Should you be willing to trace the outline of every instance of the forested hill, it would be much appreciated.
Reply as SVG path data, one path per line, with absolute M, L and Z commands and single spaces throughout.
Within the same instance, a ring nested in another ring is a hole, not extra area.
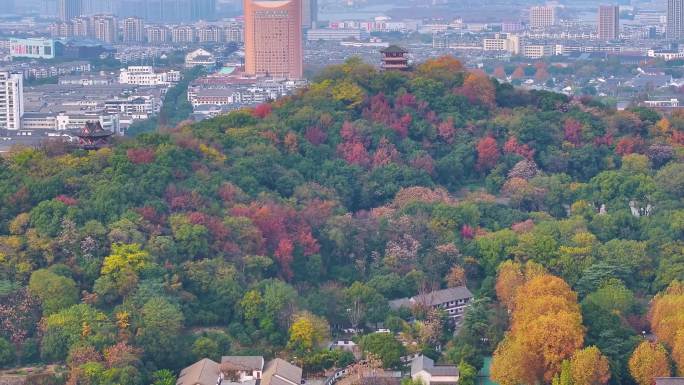
M 584 363 L 599 383 L 647 385 L 674 362 L 684 371 L 684 289 L 674 281 L 684 279 L 684 114 L 668 116 L 641 107 L 618 112 L 590 99 L 573 99 L 549 92 L 519 90 L 464 69 L 457 60 L 447 57 L 424 62 L 409 73 L 380 72 L 356 59 L 327 69 L 299 95 L 195 124 L 182 124 L 172 132 L 140 135 L 99 151 L 71 151 L 54 144 L 38 149 L 16 149 L 0 163 L 0 367 L 36 363 L 68 364 L 71 384 L 113 385 L 174 384 L 171 373 L 203 357 L 244 354 L 278 355 L 296 361 L 310 373 L 344 363 L 321 347 L 329 330 L 383 323 L 394 333 L 361 340 L 363 349 L 379 354 L 386 366 L 396 366 L 400 355 L 418 351 L 445 362 L 461 364 L 463 376 L 494 353 L 493 377 L 503 385 L 558 381 Z M 457 336 L 432 315 L 390 312 L 387 301 L 435 288 L 466 284 L 477 296 Z M 654 330 L 658 344 L 643 343 L 629 361 L 643 334 Z M 654 304 L 658 311 L 648 312 L 652 296 L 670 287 Z M 660 367 L 643 363 L 658 352 Z M 389 339 L 377 345 L 368 339 Z M 540 296 L 543 302 L 524 303 Z

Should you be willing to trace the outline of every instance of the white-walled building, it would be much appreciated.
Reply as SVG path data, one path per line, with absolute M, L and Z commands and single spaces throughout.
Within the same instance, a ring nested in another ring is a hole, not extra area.
M 0 71 L 0 129 L 13 130 L 19 130 L 21 127 L 21 119 L 24 113 L 23 92 L 23 75 L 6 71 Z
M 156 72 L 152 66 L 131 66 L 120 70 L 119 83 L 124 84 L 143 85 L 148 86 L 165 85 L 177 82 L 180 80 L 181 75 L 179 71 L 172 70 L 163 72 Z
M 433 360 L 427 357 L 420 355 L 411 361 L 411 376 L 414 381 L 419 381 L 423 384 L 428 385 L 457 385 L 459 381 L 460 375 L 459 369 L 454 365 L 435 365 Z
M 214 55 L 208 51 L 200 48 L 187 54 L 185 58 L 185 64 L 186 68 L 192 68 L 196 66 L 212 67 L 216 66 L 217 61 Z
M 520 53 L 520 40 L 519 36 L 510 34 L 498 34 L 493 38 L 485 38 L 483 41 L 483 47 L 484 51 L 505 51 L 510 53 L 516 55 Z

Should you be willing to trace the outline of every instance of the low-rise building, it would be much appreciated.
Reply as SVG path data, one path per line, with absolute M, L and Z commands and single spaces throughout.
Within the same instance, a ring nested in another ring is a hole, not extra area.
M 22 129 L 28 131 L 63 131 L 81 129 L 86 123 L 97 122 L 105 129 L 119 135 L 123 134 L 120 124 L 118 115 L 114 114 L 99 114 L 95 113 L 91 114 L 65 113 L 66 112 L 52 113 L 43 113 L 29 112 L 24 114 L 22 121 Z
M 684 58 L 684 51 L 672 50 L 659 50 L 651 49 L 647 51 L 647 56 L 653 58 L 660 58 L 666 61 L 680 59 Z
M 217 63 L 216 58 L 212 53 L 204 49 L 200 48 L 189 53 L 185 57 L 185 64 L 186 68 L 192 68 L 196 66 L 201 66 L 211 68 L 215 67 Z
M 130 66 L 120 70 L 119 83 L 123 84 L 144 85 L 149 86 L 166 85 L 177 82 L 180 80 L 181 75 L 179 71 L 172 70 L 163 72 L 156 72 L 152 66 Z
M 414 381 L 419 381 L 425 385 L 457 385 L 460 377 L 459 369 L 454 365 L 435 365 L 433 360 L 427 357 L 420 355 L 411 361 L 411 376 Z
M 56 42 L 52 39 L 39 38 L 17 39 L 14 38 L 10 40 L 10 54 L 12 58 L 26 58 L 49 59 L 55 58 L 56 54 Z
M 396 299 L 389 302 L 390 308 L 396 310 L 402 308 L 407 308 L 420 307 L 438 309 L 445 311 L 449 317 L 455 324 L 459 324 L 467 307 L 469 307 L 473 297 L 472 293 L 464 286 L 459 286 L 435 291 L 407 298 Z
M 361 29 L 309 29 L 306 33 L 306 38 L 308 41 L 329 40 L 341 41 L 344 40 L 364 40 L 369 38 L 369 33 Z
M 207 358 L 201 360 L 182 370 L 175 385 L 228 385 L 233 384 L 258 385 L 301 385 L 302 369 L 279 358 L 273 359 L 265 365 L 263 357 L 259 356 L 223 356 L 220 364 Z

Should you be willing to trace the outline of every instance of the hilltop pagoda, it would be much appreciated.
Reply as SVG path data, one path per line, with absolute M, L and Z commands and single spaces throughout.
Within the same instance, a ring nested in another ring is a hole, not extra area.
M 381 69 L 384 70 L 407 71 L 409 68 L 409 59 L 407 55 L 408 51 L 396 45 L 390 45 L 380 51 L 382 55 L 382 59 Z
M 113 132 L 103 129 L 100 121 L 94 122 L 87 122 L 78 134 L 75 135 L 79 138 L 78 146 L 83 149 L 88 150 L 96 150 L 109 145 L 111 136 L 113 135 Z

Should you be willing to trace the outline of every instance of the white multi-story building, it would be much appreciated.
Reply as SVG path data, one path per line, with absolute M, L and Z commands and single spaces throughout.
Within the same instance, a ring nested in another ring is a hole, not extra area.
M 181 76 L 179 71 L 172 70 L 164 72 L 155 72 L 154 68 L 150 66 L 131 66 L 120 70 L 119 83 L 124 84 L 128 84 L 150 86 L 165 85 L 179 81 Z
M 493 38 L 485 38 L 483 41 L 483 51 L 504 51 L 516 55 L 520 53 L 520 40 L 519 36 L 510 34 L 508 35 L 498 34 Z
M 21 119 L 24 112 L 23 103 L 23 75 L 6 71 L 0 71 L 0 129 L 13 130 L 19 130 L 21 127 Z
M 120 99 L 116 99 L 105 101 L 105 111 L 109 114 L 120 114 L 130 116 L 135 120 L 145 120 L 158 113 L 161 107 L 159 102 L 154 96 L 131 96 L 131 97 Z
M 170 39 L 170 33 L 168 28 L 164 26 L 154 25 L 155 26 L 150 26 L 146 28 L 146 32 L 147 42 L 151 44 L 164 43 L 168 42 Z
M 55 130 L 60 131 L 81 129 L 87 122 L 100 122 L 103 128 L 120 135 L 122 134 L 121 128 L 119 120 L 119 115 L 115 114 L 89 113 L 68 113 L 64 112 L 56 113 L 41 113 L 27 112 L 23 118 L 22 130 L 33 131 L 39 131 L 43 130 L 50 131 Z
M 541 44 L 525 44 L 522 49 L 523 56 L 533 59 L 538 59 L 549 56 L 554 56 L 557 52 L 557 47 L 553 45 Z
M 176 26 L 172 28 L 171 33 L 171 39 L 173 43 L 192 43 L 196 41 L 196 31 L 193 26 L 185 25 L 179 25 L 181 26 Z
M 224 28 L 225 34 L 225 41 L 230 42 L 236 42 L 240 43 L 244 42 L 244 28 L 239 24 L 235 23 L 231 23 Z
M 214 25 L 200 25 L 196 30 L 197 41 L 201 43 L 218 43 L 223 41 L 225 36 L 225 32 L 221 27 Z
M 530 8 L 529 14 L 530 22 L 530 26 L 534 28 L 541 28 L 556 25 L 556 11 L 555 7 L 551 6 L 534 6 Z

